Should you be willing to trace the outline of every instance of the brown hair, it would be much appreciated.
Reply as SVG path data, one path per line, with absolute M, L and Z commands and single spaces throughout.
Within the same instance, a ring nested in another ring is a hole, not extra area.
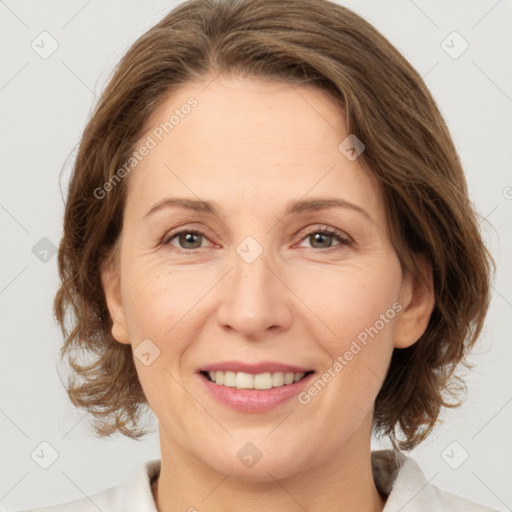
M 163 102 L 172 89 L 221 74 L 261 77 L 319 87 L 342 104 L 348 132 L 357 136 L 366 146 L 358 161 L 382 184 L 392 239 L 403 269 L 420 278 L 412 254 L 426 254 L 433 268 L 435 304 L 426 332 L 409 348 L 395 349 L 387 376 L 376 400 L 374 411 L 374 433 L 389 436 L 394 446 L 409 450 L 426 438 L 436 423 L 442 406 L 453 407 L 461 404 L 447 402 L 445 393 L 453 397 L 466 386 L 453 370 L 460 363 L 472 367 L 464 359 L 480 333 L 489 303 L 492 259 L 479 234 L 477 216 L 470 202 L 461 163 L 443 118 L 420 76 L 397 50 L 370 24 L 348 9 L 326 0 L 191 0 L 180 5 L 136 41 L 121 60 L 84 131 L 71 178 L 58 257 L 61 286 L 55 298 L 54 311 L 66 339 L 60 354 L 68 359 L 72 369 L 67 389 L 72 402 L 92 414 L 97 434 L 105 437 L 117 431 L 135 439 L 147 433 L 137 425 L 147 402 L 136 373 L 131 346 L 116 342 L 110 334 L 112 324 L 101 283 L 100 268 L 111 255 L 121 231 L 127 179 L 121 180 L 99 199 L 97 192 L 129 158 L 150 114 Z M 404 434 L 400 441 L 397 428 Z

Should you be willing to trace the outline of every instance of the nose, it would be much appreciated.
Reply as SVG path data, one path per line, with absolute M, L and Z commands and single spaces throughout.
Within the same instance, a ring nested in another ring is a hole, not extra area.
M 253 261 L 244 257 L 243 252 L 235 253 L 233 260 L 233 268 L 223 280 L 222 289 L 217 315 L 219 323 L 223 329 L 235 332 L 240 336 L 252 341 L 262 340 L 277 333 L 288 329 L 291 323 L 292 315 L 291 301 L 293 294 L 286 285 L 286 277 L 276 262 L 271 260 L 265 250 Z

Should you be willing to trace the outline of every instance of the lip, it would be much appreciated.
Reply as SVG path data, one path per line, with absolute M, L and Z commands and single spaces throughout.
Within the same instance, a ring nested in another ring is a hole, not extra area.
M 250 374 L 256 374 L 269 372 L 272 373 L 278 372 L 291 373 L 304 373 L 314 370 L 311 368 L 307 368 L 271 361 L 264 361 L 257 363 L 250 364 L 245 362 L 237 361 L 226 361 L 207 365 L 199 369 L 198 372 L 205 371 L 223 371 L 244 372 Z
M 216 384 L 208 379 L 205 375 L 199 372 L 198 376 L 207 390 L 210 396 L 223 405 L 240 412 L 253 413 L 260 413 L 269 411 L 281 405 L 296 396 L 309 384 L 316 373 L 313 372 L 297 382 L 291 384 L 269 389 L 263 390 L 239 389 Z M 259 373 L 257 372 L 246 372 L 249 373 Z

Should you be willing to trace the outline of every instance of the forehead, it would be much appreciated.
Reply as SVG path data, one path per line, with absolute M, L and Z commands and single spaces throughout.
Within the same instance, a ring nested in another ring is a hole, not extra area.
M 284 205 L 291 199 L 299 199 L 309 195 L 339 197 L 364 205 L 366 209 L 374 212 L 374 218 L 380 218 L 383 212 L 381 192 L 374 178 L 365 171 L 357 160 L 350 161 L 338 147 L 348 136 L 344 121 L 344 111 L 325 91 L 311 86 L 292 86 L 287 83 L 250 78 L 218 78 L 209 82 L 191 83 L 171 92 L 149 118 L 137 145 L 152 145 L 131 174 L 128 203 L 138 208 L 149 207 L 166 195 L 186 196 L 212 200 L 238 209 L 242 207 L 259 212 L 270 204 Z

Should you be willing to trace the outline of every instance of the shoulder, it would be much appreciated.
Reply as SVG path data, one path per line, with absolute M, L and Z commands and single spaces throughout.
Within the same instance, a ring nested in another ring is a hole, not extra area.
M 20 510 L 15 512 L 99 512 L 145 512 L 157 512 L 151 489 L 151 480 L 160 473 L 160 458 L 146 462 L 135 471 L 130 479 L 125 484 L 109 487 L 99 492 L 82 498 L 64 503 L 37 508 Z M 9 512 L 2 510 L 1 512 Z
M 409 512 L 425 512 L 433 510 L 449 510 L 453 512 L 498 512 L 494 510 L 443 490 L 427 481 L 418 464 L 412 458 L 391 450 L 372 451 L 372 469 L 375 482 L 380 492 L 388 496 L 383 512 L 397 512 L 405 508 Z
M 25 509 L 15 512 L 98 512 L 99 509 L 105 512 L 121 512 L 123 488 L 123 486 L 116 486 L 105 489 L 98 493 L 75 500 L 64 503 L 56 504 L 33 509 Z
M 432 484 L 427 484 L 424 494 L 422 498 L 424 509 L 428 505 L 430 508 L 434 504 L 441 509 L 445 510 L 471 512 L 497 512 L 496 510 L 468 500 L 464 498 L 442 490 Z

